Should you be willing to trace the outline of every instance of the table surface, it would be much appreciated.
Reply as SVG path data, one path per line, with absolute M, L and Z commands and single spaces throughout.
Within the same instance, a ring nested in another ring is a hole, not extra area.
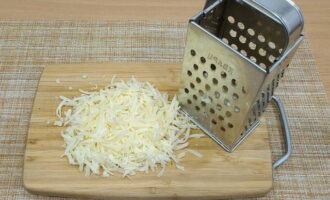
M 55 19 L 62 20 L 149 20 L 182 21 L 186 21 L 203 7 L 205 0 L 193 0 L 189 1 L 183 0 L 169 0 L 165 1 L 159 0 L 114 0 L 110 1 L 98 0 L 91 1 L 87 0 L 75 1 L 77 0 L 31 0 L 28 2 L 21 0 L 12 0 L 10 1 L 0 0 L 0 20 L 10 19 L 13 20 L 51 20 Z M 330 47 L 330 0 L 294 0 L 303 11 L 305 18 L 305 31 L 307 36 L 311 42 L 312 51 L 315 57 L 323 83 L 327 92 L 328 99 L 330 99 L 330 68 L 327 66 L 330 61 Z

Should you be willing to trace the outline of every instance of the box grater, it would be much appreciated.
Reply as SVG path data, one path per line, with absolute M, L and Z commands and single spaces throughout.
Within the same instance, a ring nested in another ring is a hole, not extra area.
M 227 151 L 231 152 L 258 126 L 260 117 L 271 100 L 275 100 L 281 111 L 283 125 L 285 125 L 285 134 L 289 134 L 284 110 L 278 98 L 273 97 L 274 91 L 277 87 L 297 48 L 303 39 L 302 33 L 303 25 L 303 17 L 298 7 L 289 0 L 207 0 L 204 9 L 189 21 L 181 80 L 181 85 L 178 97 L 183 111 L 207 134 Z M 290 134 L 287 139 L 290 140 Z

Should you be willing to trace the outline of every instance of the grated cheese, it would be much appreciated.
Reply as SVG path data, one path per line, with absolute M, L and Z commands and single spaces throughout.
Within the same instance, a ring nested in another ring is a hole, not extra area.
M 110 85 L 98 91 L 90 91 L 79 90 L 82 95 L 71 99 L 60 95 L 61 101 L 56 110 L 56 114 L 58 119 L 53 125 L 66 127 L 61 134 L 64 139 L 65 145 L 65 150 L 63 156 L 67 157 L 69 163 L 73 165 L 78 165 L 80 171 L 84 171 L 86 176 L 93 174 L 99 174 L 106 177 L 118 172 L 126 177 L 134 175 L 138 172 L 142 172 L 147 173 L 161 168 L 157 176 L 163 176 L 166 165 L 173 161 L 178 169 L 184 170 L 184 167 L 177 164 L 185 155 L 184 149 L 189 145 L 188 139 L 202 137 L 202 134 L 194 134 L 190 135 L 190 130 L 196 127 L 189 120 L 186 116 L 179 112 L 180 106 L 175 96 L 170 102 L 168 95 L 157 90 L 148 82 L 139 82 L 134 78 L 127 81 L 114 82 L 114 76 Z M 198 156 L 200 153 L 193 153 L 190 149 L 189 152 Z

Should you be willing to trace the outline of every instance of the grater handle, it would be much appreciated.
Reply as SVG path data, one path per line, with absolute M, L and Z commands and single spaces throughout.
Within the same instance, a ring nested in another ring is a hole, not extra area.
M 288 122 L 284 107 L 279 97 L 275 96 L 272 96 L 272 100 L 273 100 L 276 106 L 280 113 L 281 124 L 282 126 L 284 139 L 285 141 L 285 147 L 286 151 L 285 154 L 273 163 L 272 167 L 275 169 L 285 162 L 290 156 L 292 152 L 292 146 L 291 133 L 288 124 Z

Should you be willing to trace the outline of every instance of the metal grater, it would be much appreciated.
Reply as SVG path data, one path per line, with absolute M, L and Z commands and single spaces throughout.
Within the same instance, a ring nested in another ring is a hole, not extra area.
M 231 152 L 258 126 L 260 117 L 271 100 L 279 100 L 273 94 L 281 79 L 303 37 L 301 33 L 303 28 L 303 17 L 298 7 L 289 0 L 207 0 L 203 11 L 200 12 L 189 21 L 181 80 L 181 85 L 178 97 L 182 108 L 200 128 L 227 151 Z M 283 110 L 283 123 L 287 125 L 285 114 Z M 280 101 L 275 101 L 281 108 Z

